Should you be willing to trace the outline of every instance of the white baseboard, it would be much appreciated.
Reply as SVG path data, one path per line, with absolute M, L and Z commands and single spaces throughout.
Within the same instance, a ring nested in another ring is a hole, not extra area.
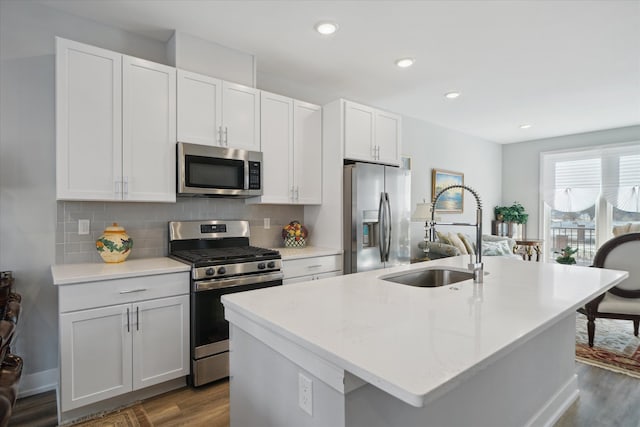
M 51 369 L 42 371 L 26 375 L 22 374 L 19 384 L 18 398 L 21 398 L 37 394 L 56 389 L 58 378 L 58 369 Z

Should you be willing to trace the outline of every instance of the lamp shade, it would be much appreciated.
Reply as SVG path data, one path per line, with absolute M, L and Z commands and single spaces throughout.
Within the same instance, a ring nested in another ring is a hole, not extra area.
M 424 202 L 416 204 L 416 208 L 412 214 L 411 220 L 415 222 L 423 222 L 431 219 L 431 204 Z

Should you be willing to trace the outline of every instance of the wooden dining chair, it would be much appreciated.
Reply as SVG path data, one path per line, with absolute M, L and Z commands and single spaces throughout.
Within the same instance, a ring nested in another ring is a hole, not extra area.
M 592 267 L 629 271 L 629 277 L 603 294 L 594 299 L 578 310 L 587 316 L 588 342 L 590 347 L 593 347 L 595 331 L 595 319 L 600 318 L 632 320 L 634 328 L 634 335 L 638 337 L 640 321 L 640 232 L 620 235 L 611 239 L 599 248 L 595 256 Z

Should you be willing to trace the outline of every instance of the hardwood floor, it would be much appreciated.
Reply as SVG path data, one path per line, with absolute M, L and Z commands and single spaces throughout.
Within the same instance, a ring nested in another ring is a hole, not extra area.
M 554 427 L 640 427 L 640 380 L 625 375 L 612 372 L 580 363 L 576 363 L 580 393 L 580 397 L 561 418 Z M 142 404 L 154 426 L 170 427 L 177 426 L 202 426 L 221 427 L 229 425 L 229 385 L 227 380 L 223 380 L 197 389 L 185 388 L 146 400 Z M 9 427 L 43 427 L 56 426 L 56 410 L 55 391 L 21 399 L 17 402 Z

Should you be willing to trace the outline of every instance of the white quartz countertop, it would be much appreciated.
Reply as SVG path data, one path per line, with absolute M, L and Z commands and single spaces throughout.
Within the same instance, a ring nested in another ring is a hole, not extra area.
M 89 263 L 54 265 L 51 268 L 54 285 L 64 285 L 96 281 L 134 277 L 188 271 L 192 268 L 187 264 L 165 257 L 159 258 L 135 259 L 113 264 L 105 263 Z
M 447 390 L 576 310 L 580 306 L 626 278 L 626 272 L 575 266 L 531 262 L 510 258 L 484 257 L 486 275 L 483 284 L 475 284 L 470 280 L 439 288 L 419 288 L 385 281 L 379 278 L 393 273 L 441 265 L 466 269 L 469 257 L 459 256 L 387 269 L 222 296 L 225 308 L 261 325 L 312 352 L 338 367 L 353 374 L 411 405 L 421 406 Z
M 342 255 L 342 250 L 338 249 L 333 249 L 309 246 L 307 246 L 303 248 L 291 248 L 285 247 L 271 248 L 278 251 L 279 251 L 284 261 L 289 260 L 322 256 L 337 255 Z

